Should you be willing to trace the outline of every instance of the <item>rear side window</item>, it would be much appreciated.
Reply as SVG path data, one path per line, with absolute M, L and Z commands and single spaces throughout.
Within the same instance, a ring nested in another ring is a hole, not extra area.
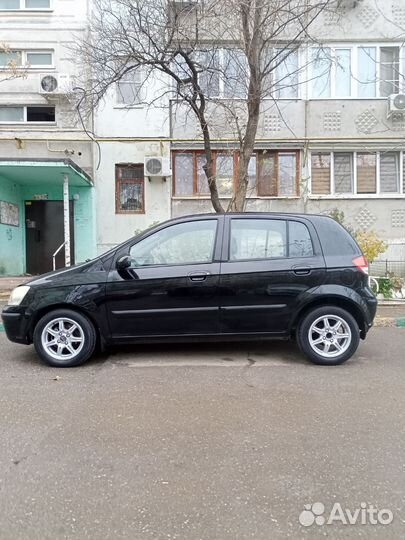
M 231 237 L 229 257 L 230 261 L 281 258 L 292 257 L 290 258 L 308 257 L 314 254 L 310 233 L 306 225 L 300 222 L 292 221 L 269 219 L 233 219 L 231 222 Z
M 356 243 L 347 230 L 334 220 L 330 218 L 318 218 L 314 223 L 316 227 L 319 238 L 321 242 L 323 252 L 325 256 L 329 256 L 356 255 L 360 253 L 360 250 Z
M 314 252 L 311 237 L 309 231 L 307 227 L 304 223 L 295 221 L 289 221 L 289 257 L 306 257 L 313 256 Z
M 274 220 L 270 219 L 266 220 L 256 219 L 232 219 L 231 224 L 230 261 L 256 259 L 281 258 L 287 256 L 287 223 L 283 220 Z

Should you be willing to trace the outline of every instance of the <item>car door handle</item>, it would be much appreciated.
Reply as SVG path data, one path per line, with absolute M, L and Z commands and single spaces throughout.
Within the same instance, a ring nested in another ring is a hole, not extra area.
M 188 276 L 191 281 L 196 282 L 200 282 L 205 281 L 207 277 L 209 274 L 209 272 L 197 272 L 193 273 L 189 273 Z
M 296 275 L 307 275 L 311 273 L 311 267 L 307 266 L 304 266 L 300 267 L 293 267 L 293 270 Z

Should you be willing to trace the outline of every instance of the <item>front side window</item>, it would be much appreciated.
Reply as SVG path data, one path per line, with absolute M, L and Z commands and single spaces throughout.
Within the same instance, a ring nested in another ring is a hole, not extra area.
M 155 233 L 134 245 L 130 250 L 131 266 L 135 268 L 144 266 L 200 264 L 212 262 L 214 253 L 217 225 L 217 219 L 207 220 L 195 221 L 173 225 Z
M 287 222 L 283 220 L 251 219 L 233 219 L 231 222 L 231 232 L 229 256 L 229 261 L 266 259 L 287 257 Z
M 116 165 L 116 213 L 144 213 L 145 209 L 144 200 L 144 166 L 141 164 L 125 164 L 121 165 Z

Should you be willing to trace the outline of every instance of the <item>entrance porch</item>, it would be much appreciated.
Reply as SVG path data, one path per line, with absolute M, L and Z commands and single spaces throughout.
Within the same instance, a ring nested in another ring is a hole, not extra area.
M 27 273 L 36 274 L 52 270 L 55 262 L 56 268 L 75 263 L 79 263 L 96 255 L 96 251 L 93 196 L 94 192 L 93 183 L 90 177 L 70 159 L 54 160 L 45 160 L 0 160 L 0 275 L 22 275 Z M 54 260 L 53 255 L 60 248 Z M 64 249 L 70 245 L 70 249 Z

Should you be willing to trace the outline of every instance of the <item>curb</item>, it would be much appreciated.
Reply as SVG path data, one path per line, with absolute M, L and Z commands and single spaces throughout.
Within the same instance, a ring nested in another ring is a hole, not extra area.
M 374 323 L 374 327 L 390 327 L 405 328 L 405 317 L 395 317 L 397 318 L 389 317 L 379 317 L 375 319 Z

